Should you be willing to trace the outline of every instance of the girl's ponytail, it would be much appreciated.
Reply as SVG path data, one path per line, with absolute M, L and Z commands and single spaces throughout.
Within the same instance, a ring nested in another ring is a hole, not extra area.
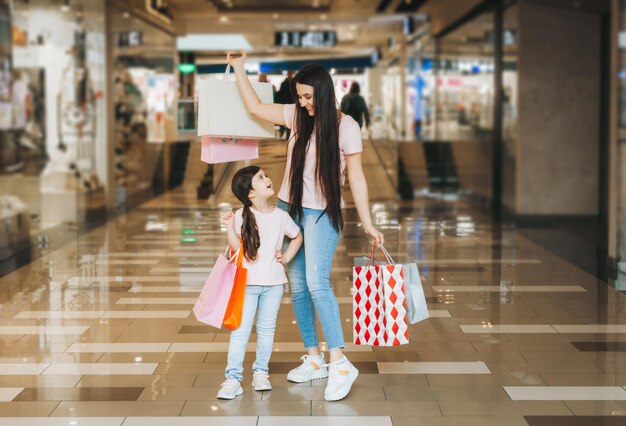
M 253 261 L 256 259 L 260 245 L 260 237 L 254 213 L 251 210 L 252 203 L 249 197 L 250 190 L 252 189 L 252 181 L 254 177 L 261 169 L 256 166 L 248 166 L 237 171 L 234 176 L 231 184 L 231 188 L 234 194 L 243 204 L 241 236 L 243 244 L 244 254 L 249 261 Z
M 257 255 L 258 249 L 260 246 L 260 238 L 255 216 L 250 208 L 251 204 L 249 200 L 244 205 L 242 215 L 242 227 L 241 231 L 244 253 L 245 257 L 250 261 L 254 261 Z

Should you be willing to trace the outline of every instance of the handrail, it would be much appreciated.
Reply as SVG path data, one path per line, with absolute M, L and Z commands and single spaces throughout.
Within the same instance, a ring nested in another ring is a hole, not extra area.
M 230 172 L 234 164 L 233 162 L 228 162 L 223 169 L 223 171 L 218 179 L 216 184 L 213 187 L 213 195 L 217 194 Z

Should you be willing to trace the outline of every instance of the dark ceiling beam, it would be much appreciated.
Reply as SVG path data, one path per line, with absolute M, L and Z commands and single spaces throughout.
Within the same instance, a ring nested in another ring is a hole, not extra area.
M 401 0 L 401 1 L 397 8 L 396 7 L 396 12 L 401 13 L 416 13 L 428 0 Z

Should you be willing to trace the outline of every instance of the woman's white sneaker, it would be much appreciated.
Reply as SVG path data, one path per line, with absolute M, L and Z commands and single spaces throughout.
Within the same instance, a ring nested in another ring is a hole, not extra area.
M 217 394 L 217 398 L 220 399 L 231 400 L 238 396 L 243 394 L 244 392 L 240 384 L 240 382 L 234 379 L 228 379 L 222 383 L 220 389 Z
M 268 391 L 272 389 L 271 384 L 269 380 L 269 374 L 263 371 L 256 371 L 253 375 L 252 387 L 257 391 Z
M 351 389 L 352 385 L 358 376 L 359 372 L 344 356 L 343 360 L 338 363 L 332 363 L 328 365 L 329 371 L 329 379 L 325 390 L 324 397 L 326 401 L 337 401 L 346 397 Z
M 287 377 L 288 381 L 296 383 L 304 383 L 312 380 L 323 379 L 329 376 L 328 369 L 325 365 L 324 353 L 319 356 L 315 356 L 305 355 L 301 357 L 302 364 L 288 373 Z

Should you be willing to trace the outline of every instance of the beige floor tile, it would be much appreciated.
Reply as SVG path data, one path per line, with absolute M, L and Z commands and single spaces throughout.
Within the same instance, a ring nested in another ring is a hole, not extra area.
M 141 387 L 126 388 L 118 387 L 113 387 L 109 388 L 99 387 L 88 388 L 86 387 L 64 388 L 53 387 L 47 388 L 38 388 L 30 387 L 23 390 L 13 401 L 136 401 L 145 388 Z
M 594 415 L 607 416 L 626 416 L 626 402 L 622 401 L 564 401 L 567 407 L 577 416 L 590 416 Z
M 190 363 L 194 364 L 203 362 L 206 356 L 205 354 L 201 353 L 118 353 L 106 353 L 101 356 L 97 362 L 114 363 L 142 362 L 153 363 L 172 363 L 176 364 L 180 363 L 185 364 Z M 220 360 L 223 361 L 223 354 Z M 80 354 L 84 356 L 88 354 Z
M 80 380 L 82 376 L 68 376 L 64 375 L 54 376 L 19 376 L 0 376 L 0 386 L 5 387 L 74 387 Z
M 192 387 L 197 377 L 196 375 L 170 375 L 132 376 L 123 376 L 113 375 L 111 376 L 83 376 L 76 386 L 93 387 L 147 387 L 151 386 L 172 387 Z
M 626 386 L 626 374 L 593 374 L 589 373 L 585 374 L 557 373 L 541 373 L 541 376 L 549 386 Z
M 505 374 L 479 375 L 426 375 L 428 383 L 432 386 L 488 386 L 511 385 L 546 385 L 540 374 L 536 373 L 530 373 L 522 371 L 512 371 Z
M 397 401 L 416 400 L 432 401 L 436 400 L 447 401 L 454 401 L 475 400 L 479 401 L 498 400 L 508 400 L 510 399 L 504 390 L 499 386 L 450 387 L 440 386 L 441 387 L 399 385 L 384 386 L 385 395 L 387 400 Z
M 112 413 L 116 413 L 119 416 L 174 416 L 179 415 L 184 405 L 184 401 L 135 401 L 131 402 L 125 401 L 116 401 L 114 402 L 61 402 L 50 415 L 53 417 L 66 417 L 70 416 L 93 417 L 99 417 L 108 416 Z
M 0 417 L 46 417 L 52 413 L 59 403 L 57 402 L 0 402 Z
M 324 387 L 298 387 L 286 386 L 284 387 L 277 387 L 270 392 L 263 392 L 263 400 L 279 401 L 283 400 L 287 401 L 291 400 L 304 401 L 324 401 Z M 376 387 L 355 385 L 350 392 L 349 397 L 349 401 L 384 401 L 386 397 L 382 387 Z
M 247 416 L 251 415 L 262 416 L 311 416 L 311 402 L 307 401 L 245 401 L 236 399 L 231 401 L 223 401 L 219 400 L 208 403 L 204 401 L 190 401 L 186 403 L 181 415 L 186 416 Z
M 121 417 L 83 418 L 75 417 L 60 418 L 42 417 L 0 417 L 0 426 L 70 426 L 74 425 L 83 426 L 121 426 L 125 419 Z
M 217 401 L 216 395 L 219 389 L 219 385 L 211 387 L 158 387 L 146 388 L 138 399 L 144 401 L 208 401 Z M 263 393 L 254 391 L 248 384 L 243 384 L 244 394 L 237 400 L 250 401 L 258 401 L 262 399 Z
M 191 417 L 187 416 L 185 417 L 129 417 L 124 420 L 125 426 L 257 426 L 258 418 L 255 416 L 210 417 L 206 416 L 200 417 Z
M 393 426 L 504 426 L 529 426 L 523 416 L 456 416 L 434 417 L 416 417 L 392 416 Z
M 197 380 L 194 382 L 193 387 L 208 387 L 217 389 L 225 379 L 223 369 L 220 373 L 214 374 L 201 374 L 197 376 Z M 311 387 L 312 382 L 308 382 L 300 384 L 289 382 L 286 374 L 270 374 L 270 379 L 274 389 L 284 387 Z M 248 367 L 244 373 L 244 379 L 242 383 L 242 387 L 250 386 L 251 380 L 251 374 Z M 323 382 L 321 381 L 314 381 L 313 383 Z
M 437 416 L 441 414 L 436 401 L 378 401 L 374 403 L 367 401 L 353 401 L 349 399 L 336 402 L 314 401 L 312 404 L 313 416 L 390 416 L 398 413 L 402 413 L 407 416 Z
M 272 416 L 264 416 L 259 417 L 257 426 L 290 426 L 296 424 L 300 426 L 392 426 L 392 422 L 390 416 L 363 416 L 359 417 L 337 416 L 327 416 L 321 417 L 319 416 L 305 417 Z
M 217 374 L 224 373 L 225 363 L 160 363 L 154 373 L 155 374 L 160 374 L 164 375 L 169 374 Z
M 515 415 L 571 415 L 572 413 L 566 405 L 560 401 L 439 401 L 439 405 L 444 416 L 483 416 L 494 415 L 498 416 Z

